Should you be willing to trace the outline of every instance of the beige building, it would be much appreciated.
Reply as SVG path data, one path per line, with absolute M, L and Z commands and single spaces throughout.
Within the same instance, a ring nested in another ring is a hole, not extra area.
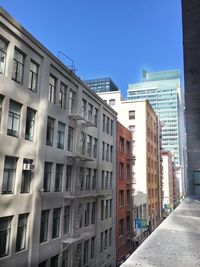
M 9 267 L 33 267 L 103 266 L 108 267 L 115 266 L 116 259 L 115 252 L 116 246 L 115 242 L 116 164 L 116 113 L 99 97 L 94 93 L 71 71 L 65 66 L 4 10 L 0 8 L 0 156 L 0 266 Z M 102 184 L 102 173 L 106 174 L 104 184 Z M 106 117 L 106 122 L 101 119 Z
M 114 92 L 110 92 L 98 93 L 99 96 L 116 110 L 118 114 L 118 120 L 131 131 L 133 132 L 133 138 L 132 142 L 133 154 L 135 157 L 135 164 L 133 167 L 133 177 L 135 193 L 134 196 L 134 204 L 136 207 L 136 217 L 142 219 L 146 219 L 152 230 L 156 227 L 159 219 L 159 179 L 160 177 L 158 172 L 159 168 L 158 164 L 159 158 L 158 135 L 158 119 L 148 100 L 135 101 L 137 100 L 123 100 L 120 91 L 116 91 Z

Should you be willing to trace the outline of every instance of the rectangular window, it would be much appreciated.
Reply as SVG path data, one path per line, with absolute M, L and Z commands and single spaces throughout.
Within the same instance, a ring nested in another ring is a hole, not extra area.
M 103 232 L 101 232 L 101 244 L 100 251 L 103 252 Z
M 97 170 L 95 169 L 93 169 L 93 173 L 92 182 L 92 190 L 95 190 L 96 188 L 97 174 Z
M 109 134 L 110 126 L 110 118 L 108 116 L 106 119 L 106 133 Z
M 108 230 L 105 230 L 104 243 L 104 249 L 106 250 L 108 246 Z
M 130 232 L 131 228 L 131 223 L 130 216 L 129 216 L 127 217 L 126 218 L 126 232 Z
M 119 207 L 123 207 L 124 205 L 124 192 L 125 191 L 121 190 L 119 192 Z
M 28 140 L 33 141 L 34 137 L 34 133 L 35 121 L 35 112 L 36 114 L 35 110 L 32 109 L 28 107 L 27 110 L 26 125 L 25 135 L 25 139 Z
M 92 237 L 91 240 L 91 258 L 92 260 L 95 256 L 95 237 Z
M 82 114 L 83 118 L 86 118 L 87 108 L 87 101 L 83 99 L 82 100 Z
M 1 121 L 2 111 L 3 97 L 4 96 L 0 95 L 0 128 L 1 126 Z
M 88 226 L 89 225 L 89 221 L 90 209 L 90 203 L 86 203 L 85 216 L 85 226 Z
M 67 86 L 65 84 L 61 83 L 60 86 L 59 102 L 59 105 L 61 109 L 66 110 L 67 94 Z
M 47 121 L 47 125 L 46 140 L 46 145 L 53 146 L 54 129 L 54 119 L 53 119 L 49 117 L 48 117 Z
M 131 120 L 135 119 L 135 111 L 133 110 L 131 111 L 129 111 L 129 120 Z
M 113 136 L 113 127 L 114 123 L 112 119 L 111 122 L 111 124 L 110 135 Z
M 19 126 L 20 122 L 21 106 L 20 104 L 12 100 L 10 100 L 9 111 L 8 121 L 8 125 L 7 134 L 13 136 L 18 137 L 19 135 Z
M 66 191 L 70 191 L 71 187 L 72 175 L 72 166 L 71 165 L 67 165 L 66 172 L 66 183 L 65 187 Z
M 40 263 L 39 263 L 38 267 L 47 267 L 47 260 L 44 261 Z
M 115 99 L 109 99 L 109 105 L 112 105 L 110 106 L 115 105 Z
M 56 78 L 54 76 L 50 75 L 49 80 L 49 94 L 48 98 L 49 102 L 53 103 L 54 104 L 55 104 L 56 98 Z
M 87 136 L 87 156 L 91 157 L 92 155 L 92 137 L 88 135 Z
M 7 53 L 7 44 L 1 37 L 0 39 L 0 73 L 4 74 L 5 72 L 6 59 Z
M 130 166 L 128 163 L 126 166 L 126 179 L 130 181 L 130 177 L 131 171 L 130 173 L 131 168 L 130 170 Z
M 37 92 L 38 76 L 38 68 L 39 70 L 38 64 L 37 64 L 33 61 L 31 60 L 30 64 L 29 75 L 29 80 L 28 89 L 29 89 L 35 93 Z
M 71 151 L 72 153 L 73 149 L 73 139 L 74 129 L 73 128 L 69 126 L 68 129 L 68 142 L 67 147 L 68 151 Z
M 51 267 L 59 267 L 58 262 L 58 255 L 53 256 L 55 257 L 51 257 L 50 266 Z
M 124 179 L 124 163 L 121 163 L 120 161 L 119 168 L 119 172 L 120 176 L 119 177 L 120 179 Z
M 86 190 L 90 190 L 91 178 L 91 169 L 90 168 L 86 168 Z
M 97 128 L 98 122 L 98 110 L 96 107 L 94 110 L 94 124 Z
M 109 161 L 109 144 L 106 144 L 106 161 Z
M 112 199 L 110 199 L 110 205 L 109 212 L 109 216 L 112 217 Z
M 112 243 L 112 228 L 110 228 L 109 231 L 109 247 L 111 247 Z
M 106 121 L 106 117 L 104 113 L 103 116 L 103 132 L 105 132 L 105 128 L 107 127 L 105 125 Z
M 104 189 L 104 184 L 105 176 L 104 178 L 105 174 L 105 171 L 103 169 L 101 179 L 101 189 Z
M 70 251 L 71 250 L 67 249 L 63 251 L 62 260 L 62 267 L 68 267 L 69 266 L 70 252 Z
M 102 160 L 104 160 L 105 156 L 105 142 L 102 142 Z
M 17 158 L 13 157 L 9 157 L 7 156 L 5 157 L 4 170 L 3 176 L 2 193 L 5 194 L 9 194 L 13 193 L 14 189 L 14 185 L 16 174 L 16 172 Z
M 110 172 L 110 189 L 112 189 L 112 184 L 113 176 L 113 172 Z
M 71 89 L 70 88 L 69 99 L 69 114 L 74 114 L 75 112 L 75 101 L 76 93 Z
M 106 200 L 105 203 L 106 203 L 105 208 L 105 219 L 109 218 L 108 217 L 109 201 L 110 200 Z
M 104 220 L 104 200 L 101 200 L 101 220 Z
M 26 238 L 27 230 L 27 226 L 28 214 L 20 214 L 18 220 L 17 236 L 16 243 L 16 251 L 18 251 L 22 250 L 26 248 L 26 242 L 27 236 Z
M 85 171 L 84 167 L 80 167 L 79 179 L 80 183 L 80 190 L 83 190 L 84 189 L 84 185 Z
M 88 120 L 92 122 L 93 116 L 93 105 L 89 103 L 88 106 Z
M 98 145 L 97 140 L 95 137 L 93 140 L 93 157 L 96 158 L 97 158 L 97 143 Z
M 129 206 L 130 206 L 130 199 L 131 195 L 130 194 L 130 190 L 127 190 L 126 193 L 126 205 Z
M 48 162 L 45 162 L 44 172 L 44 176 L 43 185 L 44 192 L 50 192 L 51 179 L 52 169 L 52 163 Z
M 45 210 L 41 211 L 41 216 L 40 231 L 40 243 L 46 242 L 48 239 L 48 230 L 49 214 L 49 210 Z
M 108 189 L 109 183 L 109 171 L 106 171 L 106 175 L 105 184 L 105 189 Z
M 63 227 L 64 229 L 63 228 L 64 234 L 65 234 L 69 233 L 70 221 L 70 206 L 66 206 L 64 210 L 64 223 Z
M 91 217 L 91 224 L 95 224 L 95 220 L 96 210 L 96 204 L 97 203 L 93 202 L 92 202 L 91 206 L 92 204 Z
M 131 132 L 132 133 L 136 132 L 135 131 L 135 125 L 131 125 L 130 124 L 129 129 Z
M 123 237 L 124 233 L 124 219 L 121 219 L 119 222 L 119 236 L 120 238 Z
M 84 264 L 87 264 L 88 263 L 89 249 L 89 240 L 85 240 L 87 241 L 84 241 L 84 259 L 83 260 Z
M 126 155 L 130 156 L 131 155 L 130 142 L 128 141 L 126 141 Z
M 119 145 L 120 147 L 120 153 L 124 153 L 124 138 L 120 137 Z
M 59 208 L 54 208 L 53 211 L 53 217 L 52 232 L 52 239 L 57 238 L 55 237 L 59 237 L 60 233 L 60 217 L 61 209 Z
M 15 49 L 14 51 L 13 66 L 12 79 L 17 82 L 21 84 L 23 83 L 24 66 L 25 57 L 23 53 L 16 48 Z
M 113 146 L 111 144 L 110 149 L 110 162 L 114 161 L 113 160 Z
M 65 129 L 65 124 L 64 124 L 60 122 L 58 122 L 58 126 L 57 139 L 57 148 L 64 149 L 64 145 Z
M 62 191 L 62 186 L 63 170 L 63 164 L 56 164 L 56 168 L 55 183 L 55 190 L 53 191 L 58 192 Z
M 22 175 L 21 189 L 21 193 L 29 193 L 30 191 L 30 186 L 31 182 L 32 174 L 31 170 L 23 170 Z M 33 161 L 28 159 L 24 159 L 23 164 L 32 164 Z
M 10 216 L 8 217 L 1 217 L 0 220 L 0 258 L 5 256 L 9 254 L 10 238 L 11 227 L 11 223 L 12 217 Z

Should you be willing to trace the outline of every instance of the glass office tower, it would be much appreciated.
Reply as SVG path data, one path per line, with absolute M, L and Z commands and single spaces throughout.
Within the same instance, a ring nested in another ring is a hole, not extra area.
M 116 91 L 120 90 L 118 88 L 111 78 L 99 78 L 95 79 L 92 79 L 83 81 L 95 92 L 103 92 Z
M 128 91 L 128 100 L 144 99 L 148 99 L 154 109 L 158 115 L 162 125 L 162 148 L 165 150 L 169 150 L 173 152 L 175 159 L 176 165 L 183 165 L 183 154 L 184 138 L 183 107 L 184 107 L 182 94 L 181 90 L 180 75 L 180 71 L 176 70 L 170 71 L 152 72 L 143 71 L 143 78 L 141 83 L 129 84 Z

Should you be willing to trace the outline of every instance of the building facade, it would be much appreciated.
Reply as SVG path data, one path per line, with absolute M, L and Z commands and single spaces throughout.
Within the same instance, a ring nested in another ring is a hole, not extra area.
M 127 96 L 129 100 L 148 99 L 158 116 L 162 124 L 162 144 L 163 150 L 170 150 L 174 154 L 176 165 L 183 165 L 183 158 L 184 134 L 185 134 L 183 126 L 184 126 L 183 113 L 184 112 L 183 95 L 181 87 L 180 76 L 180 71 L 171 71 L 151 72 L 143 71 L 143 77 L 142 82 L 134 84 L 129 84 L 128 91 L 128 96 Z
M 119 90 L 117 86 L 113 81 L 111 78 L 98 78 L 96 79 L 92 79 L 83 81 L 93 90 L 93 91 L 97 93 L 98 92 L 102 92 L 117 91 Z
M 114 92 L 97 93 L 108 104 L 112 98 L 112 108 L 118 112 L 118 120 L 133 133 L 132 146 L 133 154 L 135 158 L 133 169 L 134 197 L 134 204 L 137 218 L 146 221 L 152 231 L 156 227 L 159 221 L 160 214 L 159 207 L 160 206 L 159 202 L 161 201 L 159 191 L 159 186 L 161 178 L 160 176 L 159 169 L 160 160 L 158 138 L 158 119 L 148 100 L 122 100 L 120 91 Z M 139 243 L 141 240 L 142 236 L 146 230 L 142 231 L 140 228 L 137 232 Z
M 122 123 L 117 122 L 117 181 L 116 188 L 117 192 L 116 201 L 117 212 L 116 219 L 116 254 L 117 266 L 121 265 L 133 251 L 133 218 L 134 220 L 133 213 L 132 182 L 132 166 L 133 162 L 132 149 L 132 135 L 130 131 L 121 124 Z
M 200 26 L 200 19 L 199 15 L 200 11 L 200 5 L 199 1 L 191 0 L 182 0 L 183 33 L 184 63 L 185 92 L 185 111 L 186 121 L 187 143 L 187 157 L 188 161 L 186 190 L 188 195 L 200 195 L 200 164 L 199 160 L 200 154 L 200 119 L 199 115 L 200 109 L 200 81 L 199 77 L 200 73 L 200 40 L 199 36 Z
M 115 228 L 116 214 L 116 113 L 100 98 L 93 92 L 73 73 L 66 67 L 4 10 L 0 8 L 0 51 L 1 55 L 0 68 L 0 211 L 0 266 L 8 267 L 65 266 L 115 266 L 116 260 Z M 101 179 L 103 170 L 108 174 L 109 186 L 103 185 Z M 107 120 L 106 129 L 103 120 L 104 116 Z

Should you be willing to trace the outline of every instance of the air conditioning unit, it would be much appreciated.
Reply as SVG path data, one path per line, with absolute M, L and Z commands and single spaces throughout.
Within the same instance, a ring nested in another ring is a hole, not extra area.
M 23 170 L 32 171 L 34 168 L 34 164 L 28 163 L 24 163 L 23 166 Z

